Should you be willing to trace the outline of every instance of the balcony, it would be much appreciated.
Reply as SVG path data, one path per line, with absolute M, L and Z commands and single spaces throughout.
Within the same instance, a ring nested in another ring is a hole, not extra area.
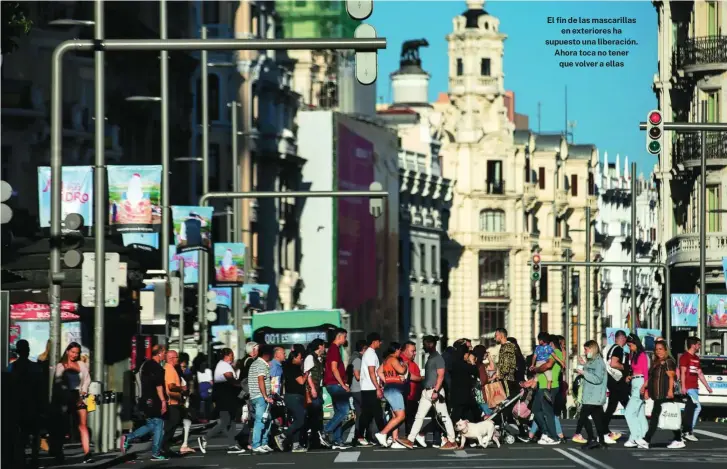
M 466 92 L 470 91 L 475 93 L 484 94 L 496 93 L 500 88 L 498 77 L 482 76 L 456 76 L 449 79 L 449 89 L 452 94 L 463 94 Z
M 673 145 L 673 159 L 674 166 L 681 164 L 686 168 L 697 167 L 701 165 L 701 143 L 700 133 L 682 133 L 677 135 Z M 707 166 L 727 166 L 727 133 L 721 132 L 710 132 L 706 134 L 706 141 L 705 158 Z
M 525 209 L 528 211 L 532 210 L 534 208 L 537 201 L 537 184 L 533 182 L 525 182 L 523 190 L 523 200 Z
M 686 41 L 684 45 L 678 49 L 677 56 L 677 61 L 678 67 L 688 73 L 709 71 L 716 70 L 727 70 L 727 36 L 718 35 L 693 38 Z
M 486 190 L 488 195 L 503 195 L 505 192 L 505 182 L 501 180 L 496 180 L 492 181 L 488 180 L 486 184 L 487 188 Z
M 538 235 L 527 233 L 513 233 L 501 232 L 497 233 L 489 232 L 465 232 L 456 234 L 452 237 L 465 246 L 481 249 L 496 250 L 508 250 L 520 247 L 530 248 L 538 243 Z
M 555 199 L 556 209 L 558 216 L 564 215 L 568 208 L 569 198 L 569 192 L 565 189 L 557 189 L 556 192 Z
M 668 265 L 697 266 L 699 263 L 700 253 L 699 234 L 683 234 L 673 238 L 666 243 L 667 261 Z M 706 263 L 716 266 L 721 264 L 723 255 L 727 252 L 727 232 L 722 232 L 718 233 L 707 233 L 705 238 L 706 242 Z

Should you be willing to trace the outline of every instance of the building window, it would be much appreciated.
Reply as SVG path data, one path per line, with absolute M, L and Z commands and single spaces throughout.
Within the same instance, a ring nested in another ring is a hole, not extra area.
M 578 176 L 574 174 L 572 175 L 571 176 L 571 185 L 570 183 L 571 189 L 571 193 L 573 197 L 577 197 L 578 195 Z
M 541 276 L 539 288 L 540 288 L 540 301 L 548 303 L 548 267 L 544 265 L 541 269 Z
M 719 92 L 715 91 L 707 94 L 707 122 L 711 123 L 715 123 L 719 122 L 719 110 L 720 106 L 719 99 Z
M 610 270 L 608 269 L 604 269 L 603 272 L 603 281 L 606 283 L 610 283 L 611 281 L 610 274 Z
M 540 328 L 539 332 L 548 332 L 548 321 L 549 321 L 547 312 L 541 312 L 540 315 Z
M 595 195 L 595 185 L 594 174 L 590 172 L 588 174 L 588 195 Z
M 560 219 L 556 221 L 555 228 L 555 237 L 558 238 L 562 237 L 562 219 L 561 221 Z
M 630 271 L 625 269 L 623 271 L 623 282 L 625 285 L 629 284 L 630 276 Z
M 620 236 L 626 236 L 626 224 L 625 222 L 621 222 L 620 227 Z
M 538 177 L 539 189 L 543 190 L 546 188 L 545 177 L 546 172 L 544 167 L 540 167 Z
M 456 59 L 456 75 L 458 76 L 462 76 L 463 74 L 463 61 L 461 58 L 457 58 L 459 59 Z
M 530 161 L 529 157 L 526 157 L 525 164 L 525 182 L 530 184 L 531 180 L 531 174 Z
M 502 179 L 502 161 L 487 161 L 487 194 L 504 194 L 504 185 Z
M 431 267 L 431 276 L 434 277 L 438 277 L 438 264 L 437 247 L 435 246 L 431 246 L 431 257 L 430 261 Z
M 430 331 L 433 333 L 439 332 L 437 331 L 438 325 L 438 320 L 439 312 L 437 308 L 437 301 L 432 299 L 431 304 L 431 320 L 432 322 L 430 327 L 431 327 Z
M 483 76 L 491 76 L 491 60 L 488 58 L 482 58 L 480 64 L 481 68 L 480 72 L 482 77 Z
M 718 210 L 722 209 L 720 193 L 720 186 L 716 185 L 708 186 L 706 191 L 707 193 L 707 232 L 713 233 L 716 232 L 721 232 L 721 214 Z
M 717 1 L 708 1 L 707 4 L 707 36 L 715 36 L 718 34 L 719 26 L 719 21 L 717 11 Z
M 416 257 L 415 252 L 415 246 L 412 242 L 409 247 L 410 247 L 409 263 L 410 267 L 410 271 L 411 275 L 416 275 L 415 262 Z
M 497 328 L 501 328 L 505 327 L 505 316 L 507 309 L 507 305 L 497 304 L 480 303 L 479 307 L 480 321 L 480 334 L 482 335 L 493 334 Z
M 485 209 L 480 212 L 479 221 L 480 231 L 494 233 L 505 232 L 505 213 L 501 210 L 495 210 Z
M 420 244 L 419 255 L 420 271 L 420 275 L 422 276 L 426 275 L 426 255 L 425 246 L 424 244 Z
M 208 115 L 209 121 L 220 121 L 220 83 L 219 76 L 211 72 L 208 76 Z M 202 94 L 201 79 L 197 79 L 197 122 L 201 124 L 202 120 Z
M 508 271 L 509 263 L 509 256 L 507 251 L 479 251 L 479 272 L 480 298 L 499 297 L 509 297 Z
M 424 318 L 426 318 L 426 303 L 424 298 L 420 298 L 420 314 L 417 323 L 418 328 L 421 329 L 424 324 Z

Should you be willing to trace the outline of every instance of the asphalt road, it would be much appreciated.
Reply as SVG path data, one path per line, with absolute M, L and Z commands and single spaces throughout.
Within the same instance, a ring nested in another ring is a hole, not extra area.
M 149 461 L 149 453 L 137 453 L 137 459 L 120 464 L 114 467 L 133 469 L 144 469 L 154 467 L 166 469 L 202 469 L 284 469 L 298 465 L 305 468 L 326 469 L 379 469 L 388 467 L 399 469 L 422 469 L 443 468 L 486 469 L 491 468 L 518 469 L 522 468 L 547 469 L 563 468 L 570 469 L 621 469 L 627 467 L 636 467 L 643 469 L 683 468 L 687 464 L 711 464 L 715 467 L 727 467 L 727 424 L 700 423 L 695 434 L 700 438 L 700 442 L 689 442 L 687 448 L 678 450 L 669 450 L 665 448 L 669 442 L 670 432 L 659 431 L 654 439 L 652 448 L 648 450 L 624 448 L 621 443 L 602 450 L 587 450 L 582 446 L 572 443 L 550 447 L 518 443 L 485 450 L 466 447 L 460 451 L 444 451 L 432 448 L 411 450 L 396 450 L 375 448 L 355 448 L 340 452 L 335 451 L 314 451 L 304 454 L 278 453 L 260 456 L 244 455 L 227 455 L 222 447 L 213 445 L 224 441 L 211 441 L 206 455 L 197 454 L 162 462 Z M 575 422 L 569 420 L 563 424 L 566 435 L 573 434 Z M 627 433 L 626 426 L 622 420 L 611 426 L 612 430 Z

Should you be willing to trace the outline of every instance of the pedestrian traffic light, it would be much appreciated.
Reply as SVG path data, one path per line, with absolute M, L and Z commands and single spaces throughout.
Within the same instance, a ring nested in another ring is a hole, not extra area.
M 6 224 L 11 221 L 13 216 L 13 212 L 10 206 L 9 206 L 4 203 L 11 198 L 13 190 L 10 184 L 3 180 L 4 181 L 0 181 L 0 219 L 1 224 Z
M 541 260 L 540 254 L 535 253 L 532 258 L 531 269 L 531 281 L 535 282 L 539 281 L 541 277 L 541 268 L 540 264 Z
M 660 111 L 656 110 L 653 110 L 649 112 L 647 119 L 647 151 L 651 154 L 659 154 L 662 149 L 662 141 L 664 126 L 662 115 Z
M 369 210 L 371 215 L 375 218 L 377 218 L 381 216 L 383 212 L 384 202 L 385 202 L 383 198 L 369 198 Z M 382 185 L 378 182 L 375 181 L 370 184 L 369 191 L 382 191 L 383 189 Z
M 347 0 L 346 5 L 346 9 L 348 13 L 353 19 L 360 20 L 364 20 L 368 18 L 372 14 L 373 8 L 373 0 Z
M 377 53 L 375 50 L 368 52 L 355 52 L 355 73 L 357 81 L 363 85 L 371 85 L 376 81 L 378 72 Z M 360 21 L 369 18 L 373 10 L 373 0 L 346 0 L 346 9 L 350 17 L 355 20 Z M 376 30 L 370 24 L 360 24 L 354 32 L 354 38 L 377 38 Z
M 70 213 L 65 218 L 63 222 L 62 249 L 64 251 L 63 258 L 64 264 L 69 268 L 77 268 L 83 261 L 83 256 L 80 250 L 83 246 L 85 241 L 83 233 L 81 231 L 84 226 L 84 219 L 80 214 L 74 213 Z

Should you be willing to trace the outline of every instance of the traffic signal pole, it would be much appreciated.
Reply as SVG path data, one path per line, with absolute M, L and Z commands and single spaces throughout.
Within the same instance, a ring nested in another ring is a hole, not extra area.
M 706 132 L 727 132 L 727 123 L 706 123 L 706 102 L 702 100 L 702 123 L 688 123 L 664 122 L 662 128 L 666 130 L 685 133 L 700 132 L 701 150 L 700 164 L 701 176 L 700 199 L 700 227 L 699 231 L 700 247 L 700 308 L 698 328 L 700 338 L 704 344 L 706 339 L 707 317 L 706 264 L 706 178 Z M 641 122 L 639 126 L 640 130 L 648 130 L 649 122 Z M 658 111 L 652 111 L 649 116 L 653 113 Z M 655 154 L 660 152 L 650 152 Z
M 382 186 L 375 181 L 371 185 L 372 189 L 367 191 L 297 191 L 275 192 L 214 192 L 203 194 L 198 204 L 204 208 L 212 200 L 271 199 L 294 198 L 331 198 L 364 197 L 374 200 L 388 198 L 389 194 L 383 190 L 375 190 Z M 205 308 L 207 285 L 206 275 L 202 277 L 202 272 L 208 272 L 207 252 L 200 250 L 198 285 L 198 314 L 200 318 L 206 314 Z M 201 323 L 201 336 L 204 353 L 208 353 L 209 332 L 206 321 Z M 242 336 L 238 336 L 238 344 L 245 340 L 244 335 L 244 328 L 240 325 L 236 325 L 236 328 Z M 375 218 L 381 214 L 377 206 L 371 206 L 370 211 Z M 245 269 L 252 268 L 246 264 Z M 245 347 L 240 347 L 243 351 Z
M 251 50 L 354 50 L 358 52 L 374 52 L 387 46 L 386 38 L 335 38 L 331 39 L 145 39 L 138 40 L 128 39 L 67 40 L 61 43 L 54 49 L 51 66 L 51 97 L 50 128 L 51 152 L 50 157 L 51 181 L 49 299 L 51 314 L 51 342 L 50 359 L 52 363 L 57 363 L 60 350 L 60 324 L 61 286 L 65 279 L 61 264 L 62 177 L 62 123 L 63 95 L 63 59 L 68 52 L 77 51 L 111 52 L 118 51 L 197 51 L 224 50 L 228 51 Z M 166 250 L 168 246 L 162 246 L 162 251 Z M 96 279 L 102 283 L 105 279 Z

